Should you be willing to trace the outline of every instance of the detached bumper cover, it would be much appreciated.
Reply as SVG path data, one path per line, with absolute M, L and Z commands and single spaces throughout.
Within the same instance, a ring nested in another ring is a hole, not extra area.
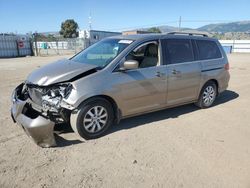
M 33 139 L 36 144 L 42 147 L 48 147 L 55 146 L 56 144 L 54 136 L 54 127 L 55 123 L 44 117 L 39 115 L 35 118 L 33 118 L 29 117 L 23 113 L 23 111 L 24 107 L 27 102 L 22 100 L 18 98 L 17 94 L 17 90 L 22 86 L 18 86 L 14 92 L 12 96 L 12 100 L 13 102 L 11 109 L 11 115 L 14 121 L 18 123 L 25 131 L 27 135 Z

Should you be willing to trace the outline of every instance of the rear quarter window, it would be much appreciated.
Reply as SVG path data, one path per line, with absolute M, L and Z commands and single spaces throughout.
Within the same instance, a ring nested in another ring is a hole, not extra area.
M 199 58 L 201 60 L 205 60 L 221 58 L 222 56 L 218 46 L 214 41 L 200 40 L 196 40 L 197 48 L 198 46 Z

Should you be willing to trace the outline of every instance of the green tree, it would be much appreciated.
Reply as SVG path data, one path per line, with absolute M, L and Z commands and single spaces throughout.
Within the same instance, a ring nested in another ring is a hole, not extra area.
M 157 33 L 161 33 L 161 30 L 157 27 L 151 27 L 153 28 L 149 28 L 148 31 L 148 32 Z
M 50 41 L 56 41 L 56 37 L 54 35 L 50 34 L 47 36 L 47 40 Z
M 40 33 L 36 33 L 36 40 L 39 41 L 47 41 L 47 37 L 44 35 Z
M 78 37 L 78 24 L 72 19 L 69 19 L 65 20 L 63 23 L 62 21 L 60 33 L 64 38 L 73 38 Z

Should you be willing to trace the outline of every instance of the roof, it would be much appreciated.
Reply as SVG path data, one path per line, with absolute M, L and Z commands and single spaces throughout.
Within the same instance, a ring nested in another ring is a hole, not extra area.
M 118 34 L 123 34 L 120 32 L 115 32 L 109 31 L 95 30 L 90 30 L 90 32 L 96 32 L 105 33 Z
M 137 34 L 133 35 L 121 35 L 109 37 L 111 38 L 126 39 L 135 40 L 144 39 L 148 38 L 146 39 L 152 38 L 156 38 L 161 36 L 163 34 Z
M 153 39 L 168 38 L 180 38 L 197 39 L 203 39 L 214 40 L 218 40 L 213 38 L 205 36 L 202 36 L 202 34 L 197 34 L 191 35 L 184 33 L 183 34 L 179 33 L 174 34 L 168 33 L 155 33 L 153 34 L 144 34 L 126 35 L 120 35 L 109 37 L 110 38 L 120 39 L 137 40 L 141 40 L 146 39 L 151 40 L 149 39 L 155 40 Z

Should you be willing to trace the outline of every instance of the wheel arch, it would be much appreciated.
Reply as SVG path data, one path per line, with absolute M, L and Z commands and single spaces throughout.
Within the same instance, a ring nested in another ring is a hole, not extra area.
M 200 90 L 199 95 L 197 102 L 195 102 L 195 105 L 199 107 L 200 108 L 208 108 L 206 107 L 202 104 L 202 102 L 201 98 L 203 89 L 206 85 L 207 83 L 211 82 L 215 84 L 216 86 L 216 97 L 217 97 L 219 93 L 218 94 L 219 88 L 218 89 L 219 85 L 219 84 L 218 80 L 214 79 L 209 79 L 205 81 L 202 86 Z
M 210 79 L 206 81 L 203 86 L 207 83 L 210 82 L 214 82 L 216 86 L 216 88 L 217 92 L 216 90 L 217 96 L 219 94 L 218 90 L 219 92 L 219 84 L 218 80 L 214 79 Z
M 96 95 L 89 97 L 81 102 L 78 106 L 77 109 L 81 106 L 86 104 L 99 98 L 100 99 L 104 99 L 109 102 L 112 106 L 113 111 L 114 109 L 115 123 L 119 123 L 120 120 L 122 116 L 121 111 L 118 106 L 115 100 L 111 97 L 107 95 L 101 94 L 100 95 Z
M 214 82 L 217 88 L 216 87 L 217 91 L 216 92 L 218 96 L 219 92 L 219 83 L 217 79 L 213 78 L 206 80 L 203 84 L 200 89 L 199 94 L 199 96 L 204 86 L 209 82 Z

